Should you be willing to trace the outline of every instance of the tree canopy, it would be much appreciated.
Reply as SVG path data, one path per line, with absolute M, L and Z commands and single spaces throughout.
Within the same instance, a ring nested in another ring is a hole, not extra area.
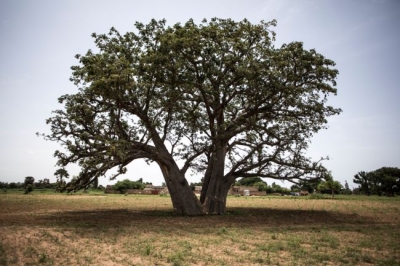
M 355 184 L 359 184 L 359 189 L 366 195 L 375 194 L 380 195 L 384 194 L 387 196 L 394 196 L 394 192 L 400 192 L 400 169 L 395 167 L 382 167 L 378 169 L 370 172 L 361 171 L 355 175 L 353 181 Z
M 342 184 L 338 181 L 334 180 L 331 173 L 329 172 L 327 172 L 324 177 L 325 180 L 318 184 L 317 189 L 317 190 L 321 192 L 328 191 L 331 193 L 332 198 L 333 198 L 335 193 L 340 193 L 340 192 L 343 188 Z
M 65 108 L 54 111 L 54 116 L 46 120 L 52 130 L 45 138 L 59 142 L 65 150 L 54 152 L 61 170 L 71 163 L 78 163 L 82 169 L 77 182 L 66 188 L 84 186 L 114 169 L 111 179 L 126 172 L 126 166 L 134 160 L 145 159 L 158 164 L 170 192 L 173 206 L 177 212 L 190 215 L 209 213 L 225 213 L 227 192 L 236 179 L 246 177 L 265 177 L 291 181 L 318 179 L 325 170 L 320 160 L 314 161 L 304 155 L 311 137 L 320 130 L 326 128 L 327 117 L 338 114 L 342 111 L 327 104 L 328 96 L 336 93 L 336 78 L 338 74 L 333 61 L 325 58 L 314 49 L 306 50 L 301 42 L 284 43 L 280 48 L 274 47 L 275 33 L 270 29 L 276 25 L 276 21 L 253 24 L 246 20 L 237 22 L 230 19 L 214 19 L 197 24 L 192 19 L 184 24 L 167 25 L 165 20 L 152 20 L 149 24 L 135 23 L 136 30 L 122 35 L 113 27 L 108 34 L 93 34 L 97 49 L 76 57 L 80 63 L 73 67 L 71 80 L 78 88 L 78 93 L 60 96 L 59 101 Z M 190 170 L 202 175 L 204 180 L 200 200 L 196 198 L 184 177 Z
M 123 179 L 125 180 L 119 181 L 113 185 L 113 189 L 118 191 L 121 193 L 127 193 L 125 192 L 129 189 L 143 189 L 145 188 L 145 184 L 143 184 L 142 179 L 140 179 L 136 181 L 132 181 L 128 179 Z
M 34 177 L 30 176 L 26 176 L 24 182 L 25 194 L 27 194 L 33 191 L 33 188 L 35 180 Z
M 25 177 L 24 181 L 24 185 L 25 187 L 29 185 L 33 185 L 35 181 L 34 177 L 30 176 L 26 176 L 28 177 Z

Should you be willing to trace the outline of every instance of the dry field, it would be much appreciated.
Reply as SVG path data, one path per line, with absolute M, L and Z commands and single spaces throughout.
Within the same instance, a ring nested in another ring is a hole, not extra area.
M 170 199 L 166 197 L 154 196 L 91 195 L 83 194 L 68 195 L 62 194 L 41 194 L 37 192 L 27 195 L 0 192 L 0 265 L 231 265 L 400 265 L 400 197 L 393 198 L 375 197 L 340 197 L 336 199 L 312 199 L 304 197 L 228 197 L 228 213 L 223 216 L 183 217 L 176 216 L 172 213 Z

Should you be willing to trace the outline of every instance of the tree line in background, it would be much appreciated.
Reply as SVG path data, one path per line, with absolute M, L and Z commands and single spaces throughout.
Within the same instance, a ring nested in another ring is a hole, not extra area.
M 64 180 L 58 180 L 57 182 L 51 183 L 49 179 L 42 179 L 35 182 L 35 178 L 31 176 L 26 176 L 23 182 L 11 182 L 9 183 L 0 181 L 0 188 L 7 192 L 7 189 L 23 189 L 25 194 L 31 193 L 34 189 L 50 189 L 58 192 L 58 188 L 66 183 Z M 135 181 L 133 181 L 126 179 L 117 182 L 110 187 L 114 190 L 124 193 L 129 189 L 144 189 L 148 185 L 153 185 L 149 182 L 143 182 L 142 178 Z M 96 181 L 87 186 L 83 188 L 84 191 L 89 190 L 101 190 L 99 191 L 106 190 L 104 186 L 98 184 L 97 179 Z M 78 178 L 74 177 L 70 180 L 73 182 Z
M 257 186 L 259 191 L 266 191 L 267 194 L 275 193 L 284 194 L 288 195 L 294 192 L 302 192 L 312 193 L 316 192 L 326 194 L 331 194 L 332 196 L 335 194 L 353 194 L 349 187 L 346 180 L 344 187 L 339 181 L 334 181 L 330 173 L 327 173 L 324 179 L 316 180 L 303 180 L 291 186 L 290 189 L 279 185 L 274 182 L 270 185 L 258 177 L 243 178 L 235 183 L 236 186 Z
M 35 183 L 35 178 L 31 176 L 27 176 L 26 178 L 25 176 L 24 182 L 11 182 L 9 183 L 0 181 L 0 188 L 7 192 L 7 189 L 23 189 L 25 194 L 27 194 L 31 192 L 35 189 L 51 189 L 56 190 L 60 185 L 59 181 L 51 183 L 49 179 L 41 179 L 36 182 Z M 94 182 L 87 187 L 84 189 L 95 189 L 102 190 L 105 188 L 101 185 L 98 185 L 98 182 Z
M 235 185 L 258 186 L 260 191 L 265 191 L 268 193 L 278 193 L 287 194 L 291 192 L 302 191 L 306 191 L 310 193 L 314 192 L 335 194 L 359 194 L 385 196 L 391 197 L 400 194 L 400 169 L 395 167 L 383 167 L 370 172 L 361 171 L 354 176 L 353 182 L 359 186 L 351 190 L 346 180 L 344 186 L 338 181 L 334 180 L 331 174 L 329 172 L 323 179 L 317 180 L 302 180 L 291 186 L 290 190 L 286 188 L 279 186 L 275 182 L 269 185 L 259 178 L 245 178 L 238 181 Z
M 354 176 L 353 182 L 359 186 L 351 190 L 346 180 L 344 185 L 334 179 L 330 173 L 326 174 L 323 179 L 317 180 L 303 180 L 293 185 L 289 188 L 283 187 L 273 182 L 270 186 L 259 177 L 251 177 L 243 178 L 234 183 L 235 186 L 249 186 L 258 187 L 258 191 L 264 191 L 268 194 L 276 193 L 289 195 L 294 192 L 306 191 L 311 194 L 315 192 L 334 195 L 335 194 L 358 194 L 386 196 L 394 196 L 400 194 L 400 169 L 395 167 L 383 167 L 371 172 L 361 171 Z M 37 181 L 31 176 L 26 176 L 24 182 L 14 182 L 8 183 L 4 182 L 0 182 L 0 189 L 24 189 L 25 195 L 31 192 L 35 189 L 56 189 L 60 186 L 59 182 L 50 183 L 49 179 L 42 179 Z M 144 189 L 146 185 L 153 184 L 149 182 L 143 182 L 142 178 L 139 179 L 135 181 L 127 179 L 117 182 L 111 188 L 122 193 L 128 189 Z M 105 188 L 96 181 L 83 189 L 93 189 L 104 190 Z M 194 191 L 195 186 L 203 186 L 202 182 L 190 183 L 190 185 Z M 76 177 L 71 178 L 76 180 Z
M 400 169 L 395 167 L 383 167 L 374 171 L 368 172 L 362 171 L 358 173 L 354 176 L 353 182 L 359 185 L 358 192 L 369 196 L 373 194 L 378 195 L 394 196 L 397 192 L 398 195 L 400 191 Z

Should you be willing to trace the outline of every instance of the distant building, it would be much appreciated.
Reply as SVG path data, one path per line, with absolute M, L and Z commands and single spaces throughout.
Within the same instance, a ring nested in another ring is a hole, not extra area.
M 228 195 L 232 195 L 251 196 L 262 196 L 266 195 L 266 191 L 260 191 L 259 192 L 258 187 L 250 186 L 234 186 L 228 191 Z
M 126 194 L 134 194 L 153 195 L 157 195 L 163 193 L 168 193 L 168 189 L 166 187 L 160 186 L 146 185 L 144 189 L 127 189 Z M 105 193 L 108 194 L 119 194 L 120 192 L 113 189 L 114 188 L 110 185 L 108 185 L 105 190 Z

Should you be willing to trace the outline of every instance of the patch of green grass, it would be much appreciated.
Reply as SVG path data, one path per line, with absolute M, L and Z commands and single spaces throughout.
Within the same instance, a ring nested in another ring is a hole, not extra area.
M 0 265 L 2 266 L 6 266 L 7 264 L 7 256 L 6 251 L 4 247 L 2 242 L 0 242 Z
M 268 244 L 267 250 L 270 252 L 274 253 L 275 252 L 279 252 L 285 250 L 285 246 L 283 242 L 281 241 L 277 241 L 279 242 L 273 242 Z
M 145 256 L 149 256 L 153 254 L 155 250 L 155 248 L 153 244 L 149 242 L 144 242 L 146 243 L 141 244 L 140 249 L 141 249 L 141 253 Z
M 256 256 L 252 256 L 251 260 L 253 263 L 265 265 L 270 265 L 271 263 L 271 258 L 269 257 L 269 253 L 266 254 L 262 253 L 258 253 L 254 255 Z
M 325 231 L 323 231 L 323 233 L 322 231 L 317 239 L 318 244 L 324 247 L 328 247 L 332 249 L 337 249 L 340 243 L 338 239 L 332 235 Z
M 397 259 L 393 257 L 388 257 L 390 258 L 384 258 L 380 259 L 374 263 L 376 263 L 376 265 L 381 266 L 388 266 L 386 265 L 395 266 L 400 266 L 400 260 Z
M 171 263 L 172 266 L 179 266 L 186 265 L 184 260 L 185 256 L 181 251 L 177 251 L 179 252 L 175 252 L 167 257 L 167 262 Z
M 290 250 L 292 251 L 300 248 L 301 246 L 301 238 L 295 235 L 294 236 L 290 236 L 287 240 L 287 246 L 288 250 Z
M 53 264 L 51 259 L 44 253 L 41 253 L 39 256 L 38 263 L 41 264 L 51 265 Z
M 223 235 L 228 233 L 228 230 L 224 227 L 220 228 L 218 231 L 218 235 Z
M 29 246 L 25 248 L 24 252 L 24 256 L 31 258 L 36 257 L 38 255 L 38 251 L 33 246 L 29 245 Z

